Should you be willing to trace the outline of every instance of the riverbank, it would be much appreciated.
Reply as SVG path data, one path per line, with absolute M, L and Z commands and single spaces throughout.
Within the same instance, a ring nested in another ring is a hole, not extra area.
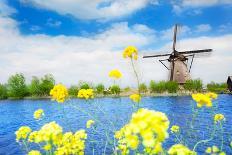
M 171 96 L 169 97 L 176 96 L 191 96 L 191 94 L 196 93 L 202 93 L 200 92 L 191 92 L 187 91 L 185 92 L 181 91 L 183 92 L 171 93 L 166 92 L 162 93 L 153 93 L 149 92 L 143 93 L 140 94 L 144 97 L 167 97 Z M 95 94 L 94 98 L 95 97 L 96 98 L 113 97 L 111 98 L 120 97 L 128 97 L 132 94 L 136 93 L 136 91 L 128 91 L 130 92 L 126 91 L 128 92 L 121 92 L 121 93 L 117 95 L 111 94 Z M 36 100 L 51 99 L 51 97 L 49 96 L 28 96 L 20 99 L 18 98 L 9 98 L 4 100 L 20 100 L 24 99 L 29 100 Z M 228 94 L 232 95 L 232 93 L 228 92 L 223 92 L 225 93 L 219 93 L 222 94 Z M 75 96 L 70 96 L 70 98 L 78 98 Z

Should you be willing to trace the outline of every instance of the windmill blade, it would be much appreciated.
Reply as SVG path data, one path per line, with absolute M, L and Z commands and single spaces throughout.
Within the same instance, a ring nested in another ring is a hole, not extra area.
M 143 58 L 146 58 L 157 57 L 170 56 L 172 54 L 159 54 L 155 55 L 151 55 L 143 56 Z
M 203 53 L 212 52 L 212 49 L 204 49 L 202 50 L 194 50 L 181 52 L 177 52 L 180 54 L 190 54 Z
M 173 48 L 174 54 L 176 50 L 175 49 L 176 44 L 177 30 L 177 24 L 175 24 L 174 32 L 173 41 Z

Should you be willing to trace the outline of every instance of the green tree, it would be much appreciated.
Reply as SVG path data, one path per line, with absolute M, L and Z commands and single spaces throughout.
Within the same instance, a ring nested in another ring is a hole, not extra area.
M 90 89 L 90 84 L 88 82 L 80 81 L 78 85 L 79 88 L 82 89 Z
M 139 86 L 139 91 L 142 93 L 146 93 L 147 91 L 147 87 L 145 83 L 141 83 Z
M 1 84 L 0 85 L 0 99 L 7 99 L 8 95 L 7 97 L 7 87 L 5 85 Z
M 212 92 L 219 93 L 225 93 L 226 92 L 228 88 L 227 89 L 227 84 L 225 83 L 218 83 L 212 82 L 208 84 L 207 85 L 207 90 Z
M 201 92 L 203 88 L 203 84 L 201 80 L 199 79 L 195 79 L 197 80 L 187 80 L 185 84 L 184 85 L 184 89 L 191 91 L 196 91 Z
M 29 91 L 31 96 L 41 96 L 40 81 L 40 79 L 38 78 L 39 77 L 33 76 L 31 82 L 31 84 L 29 86 Z
M 41 81 L 40 88 L 42 97 L 43 96 L 49 96 L 50 90 L 54 87 L 55 83 L 55 80 L 52 74 L 46 74 L 42 79 L 41 77 Z
M 98 84 L 96 87 L 96 92 L 99 94 L 103 94 L 105 89 L 105 86 L 102 84 Z
M 24 75 L 21 73 L 17 73 L 17 74 L 10 76 L 10 78 L 8 80 L 8 85 L 7 83 L 8 89 L 8 96 L 14 98 L 21 98 L 25 97 L 28 93 Z
M 176 93 L 178 90 L 179 86 L 177 82 L 175 81 L 168 81 L 165 83 L 165 87 L 169 94 L 170 93 Z
M 76 86 L 72 85 L 68 90 L 70 96 L 75 97 L 77 96 L 79 90 L 78 86 Z
M 121 94 L 120 93 L 120 89 L 121 90 L 119 86 L 117 85 L 112 85 L 110 88 L 111 93 L 117 95 Z

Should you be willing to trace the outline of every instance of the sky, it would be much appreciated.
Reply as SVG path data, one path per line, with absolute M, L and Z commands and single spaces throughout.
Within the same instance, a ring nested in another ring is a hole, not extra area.
M 180 25 L 177 38 L 177 50 L 182 51 L 209 48 L 213 49 L 213 53 L 209 55 L 199 54 L 194 60 L 191 71 L 191 75 L 193 79 L 201 78 L 205 84 L 212 81 L 219 82 L 226 82 L 228 76 L 232 74 L 232 0 L 118 0 L 0 0 L 0 83 L 6 83 L 9 76 L 18 73 L 24 73 L 28 83 L 33 76 L 41 77 L 46 74 L 50 73 L 54 75 L 57 83 L 62 83 L 68 85 L 77 84 L 80 80 L 95 83 L 103 83 L 107 85 L 111 85 L 112 81 L 108 76 L 108 72 L 113 69 L 118 69 L 122 72 L 123 78 L 117 82 L 123 86 L 135 86 L 136 83 L 130 63 L 130 61 L 122 58 L 122 53 L 125 47 L 132 45 L 137 47 L 139 52 L 139 58 L 136 65 L 140 77 L 140 81 L 148 84 L 152 80 L 158 81 L 168 79 L 168 70 L 156 59 L 143 59 L 141 56 L 151 54 L 163 54 L 170 53 L 172 48 L 173 27 L 176 23 Z

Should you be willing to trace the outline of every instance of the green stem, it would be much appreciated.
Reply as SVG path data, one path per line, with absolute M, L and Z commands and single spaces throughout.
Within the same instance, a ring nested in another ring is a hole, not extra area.
M 132 58 L 131 57 L 131 62 L 135 76 L 136 76 L 137 83 L 138 93 L 140 95 L 139 85 L 140 85 L 138 74 L 135 68 L 134 63 Z
M 193 149 L 193 151 L 195 151 L 198 145 L 202 143 L 206 143 L 212 140 L 213 140 L 214 136 L 215 136 L 216 124 L 214 124 L 214 128 L 210 138 L 208 139 L 198 141 L 195 145 Z

